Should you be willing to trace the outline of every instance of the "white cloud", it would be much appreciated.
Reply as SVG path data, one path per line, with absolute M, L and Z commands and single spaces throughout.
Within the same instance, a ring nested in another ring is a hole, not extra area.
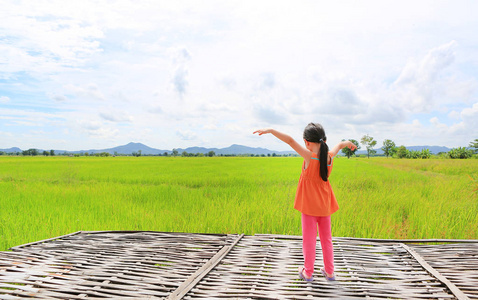
M 398 100 L 407 103 L 406 108 L 410 111 L 416 113 L 429 112 L 434 109 L 436 104 L 438 95 L 447 90 L 445 85 L 447 82 L 447 78 L 442 79 L 444 70 L 452 64 L 455 58 L 455 49 L 458 45 L 454 40 L 448 43 L 432 49 L 418 62 L 412 60 L 408 62 L 395 82 L 394 86 Z
M 188 75 L 188 71 L 183 65 L 179 66 L 175 69 L 171 80 L 175 90 L 178 94 L 180 98 L 182 98 L 186 92 L 186 89 L 188 85 L 188 81 L 187 79 Z
M 160 105 L 154 105 L 147 109 L 148 112 L 154 114 L 160 114 L 164 113 L 164 112 Z
M 478 102 L 475 102 L 472 107 L 465 108 L 461 113 L 461 115 L 463 122 L 462 122 L 464 130 L 469 134 L 471 138 L 478 136 Z
M 101 101 L 105 100 L 105 97 L 98 87 L 96 83 L 90 83 L 85 87 L 76 86 L 71 84 L 65 86 L 66 90 L 73 93 L 76 97 L 89 100 L 93 99 L 94 100 L 101 100 Z
M 191 59 L 191 56 L 189 52 L 186 48 L 181 48 L 179 49 L 169 49 L 172 53 L 173 63 L 173 71 L 172 75 L 171 80 L 174 90 L 179 96 L 182 99 L 186 92 L 188 85 L 189 85 L 188 78 L 189 73 L 188 68 L 188 63 Z
M 270 124 L 275 125 L 287 123 L 287 113 L 285 110 L 278 106 L 269 106 L 258 104 L 254 107 L 255 114 L 261 122 Z
M 95 131 L 99 130 L 102 126 L 103 125 L 101 122 L 88 120 L 80 120 L 79 122 L 80 126 L 86 129 L 87 130 L 91 131 Z
M 0 103 L 6 103 L 10 102 L 10 98 L 6 96 L 0 96 Z
M 60 7 L 72 8 L 74 5 L 65 5 L 59 2 L 55 4 L 44 1 L 38 1 L 37 5 L 30 3 L 28 7 L 22 7 L 20 3 L 8 2 L 2 4 L 2 30 L 7 43 L 3 43 L 0 52 L 7 55 L 8 59 L 5 64 L 6 68 L 9 72 L 26 72 L 42 76 L 42 72 L 57 72 L 70 67 L 78 67 L 84 64 L 92 55 L 101 51 L 98 40 L 103 37 L 103 32 L 95 25 L 62 13 Z
M 327 90 L 325 94 L 321 95 L 316 98 L 316 107 L 317 113 L 326 114 L 349 116 L 350 117 L 351 115 L 356 116 L 362 114 L 368 110 L 368 104 L 360 99 L 356 94 L 353 87 L 351 86 L 349 87 L 331 87 Z
M 99 113 L 100 117 L 104 119 L 105 120 L 113 122 L 131 122 L 134 120 L 133 117 L 122 112 L 114 111 L 110 110 L 108 111 L 104 111 Z
M 204 127 L 204 129 L 209 130 L 217 130 L 218 128 L 216 124 L 206 124 Z
M 115 137 L 119 134 L 119 130 L 115 128 L 106 127 L 102 127 L 96 130 L 91 130 L 87 133 L 89 133 L 89 135 L 96 137 L 100 139 L 113 140 L 115 140 Z
M 449 127 L 446 124 L 440 123 L 439 119 L 436 117 L 434 117 L 430 119 L 430 122 L 438 129 L 445 130 Z
M 84 144 L 118 143 L 138 137 L 164 149 L 193 146 L 199 143 L 214 147 L 258 142 L 248 137 L 255 126 L 277 126 L 299 138 L 303 127 L 310 121 L 323 122 L 331 143 L 347 137 L 358 139 L 366 133 L 381 138 L 396 139 L 407 145 L 424 142 L 453 146 L 467 144 L 470 135 L 476 132 L 475 104 L 478 98 L 478 74 L 477 37 L 472 28 L 478 27 L 478 20 L 472 12 L 478 10 L 478 3 L 467 1 L 403 1 L 395 3 L 372 1 L 319 2 L 315 1 L 144 1 L 139 4 L 129 0 L 116 2 L 39 0 L 29 3 L 6 1 L 2 3 L 0 31 L 0 79 L 0 103 L 17 107 L 0 118 L 0 126 L 24 131 L 35 125 L 63 145 L 66 141 L 72 148 L 92 148 Z M 52 128 L 68 128 L 68 134 L 54 136 Z M 19 138 L 17 146 L 28 142 Z M 272 141 L 274 147 L 287 147 Z
M 66 96 L 62 95 L 52 95 L 51 98 L 56 101 L 60 102 L 64 102 L 68 100 L 68 98 Z
M 105 142 L 118 140 L 118 136 L 120 133 L 119 129 L 99 121 L 95 120 L 82 119 L 77 121 L 77 125 L 81 128 L 80 135 L 81 136 L 85 134 L 88 138 Z M 73 130 L 77 131 L 76 126 L 72 126 Z M 75 150 L 83 149 L 88 147 L 80 147 Z
M 197 135 L 195 132 L 188 130 L 177 130 L 176 133 L 177 135 L 180 139 L 190 141 L 188 140 L 193 140 L 197 139 Z

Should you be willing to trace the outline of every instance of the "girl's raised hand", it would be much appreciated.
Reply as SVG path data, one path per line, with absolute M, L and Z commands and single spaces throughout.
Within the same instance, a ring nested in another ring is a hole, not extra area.
M 354 150 L 358 147 L 350 141 L 345 142 L 347 143 L 346 146 L 347 147 L 351 150 Z
M 267 134 L 267 133 L 271 133 L 271 129 L 260 129 L 255 131 L 254 130 L 253 134 L 258 133 L 258 135 Z

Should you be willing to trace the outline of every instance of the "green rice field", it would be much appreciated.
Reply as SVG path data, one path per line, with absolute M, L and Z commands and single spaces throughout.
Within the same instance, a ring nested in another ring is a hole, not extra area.
M 301 235 L 300 213 L 292 208 L 302 162 L 301 157 L 196 157 L 192 158 L 174 157 L 12 157 L 2 156 L 0 160 L 0 251 L 13 246 L 83 230 L 132 230 L 213 233 L 243 233 L 248 234 L 265 233 Z M 417 160 L 377 158 L 335 158 L 334 167 L 330 179 L 340 206 L 340 210 L 332 216 L 332 236 L 379 238 L 425 238 L 478 239 L 478 159 L 463 160 L 439 159 Z

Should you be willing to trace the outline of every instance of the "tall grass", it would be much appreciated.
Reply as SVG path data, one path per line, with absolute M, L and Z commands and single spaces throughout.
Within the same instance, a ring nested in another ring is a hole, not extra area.
M 300 235 L 300 214 L 292 208 L 302 160 L 298 158 L 219 158 L 113 157 L 102 158 L 94 157 L 69 158 L 65 157 L 0 157 L 0 251 L 12 246 L 82 230 L 142 230 L 217 233 L 271 233 Z M 337 158 L 330 178 L 341 209 L 333 215 L 333 235 L 382 238 L 478 238 L 478 194 L 476 187 L 478 160 L 459 161 L 443 160 L 398 160 L 381 158 L 367 159 L 355 159 Z

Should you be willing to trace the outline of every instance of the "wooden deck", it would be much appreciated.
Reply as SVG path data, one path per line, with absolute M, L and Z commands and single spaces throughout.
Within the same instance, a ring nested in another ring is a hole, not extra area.
M 37 298 L 60 299 L 107 298 L 159 298 L 178 299 L 217 298 L 307 299 L 323 297 L 352 299 L 357 298 L 478 299 L 478 240 L 465 241 L 459 240 L 377 240 L 346 238 L 334 238 L 335 261 L 337 282 L 329 282 L 316 273 L 314 282 L 306 282 L 299 279 L 297 270 L 302 263 L 301 236 L 261 235 L 247 236 L 234 234 L 224 235 L 152 232 L 77 232 L 65 236 L 14 247 L 9 251 L 0 252 L 0 299 Z M 317 266 L 322 265 L 320 243 L 317 244 Z

